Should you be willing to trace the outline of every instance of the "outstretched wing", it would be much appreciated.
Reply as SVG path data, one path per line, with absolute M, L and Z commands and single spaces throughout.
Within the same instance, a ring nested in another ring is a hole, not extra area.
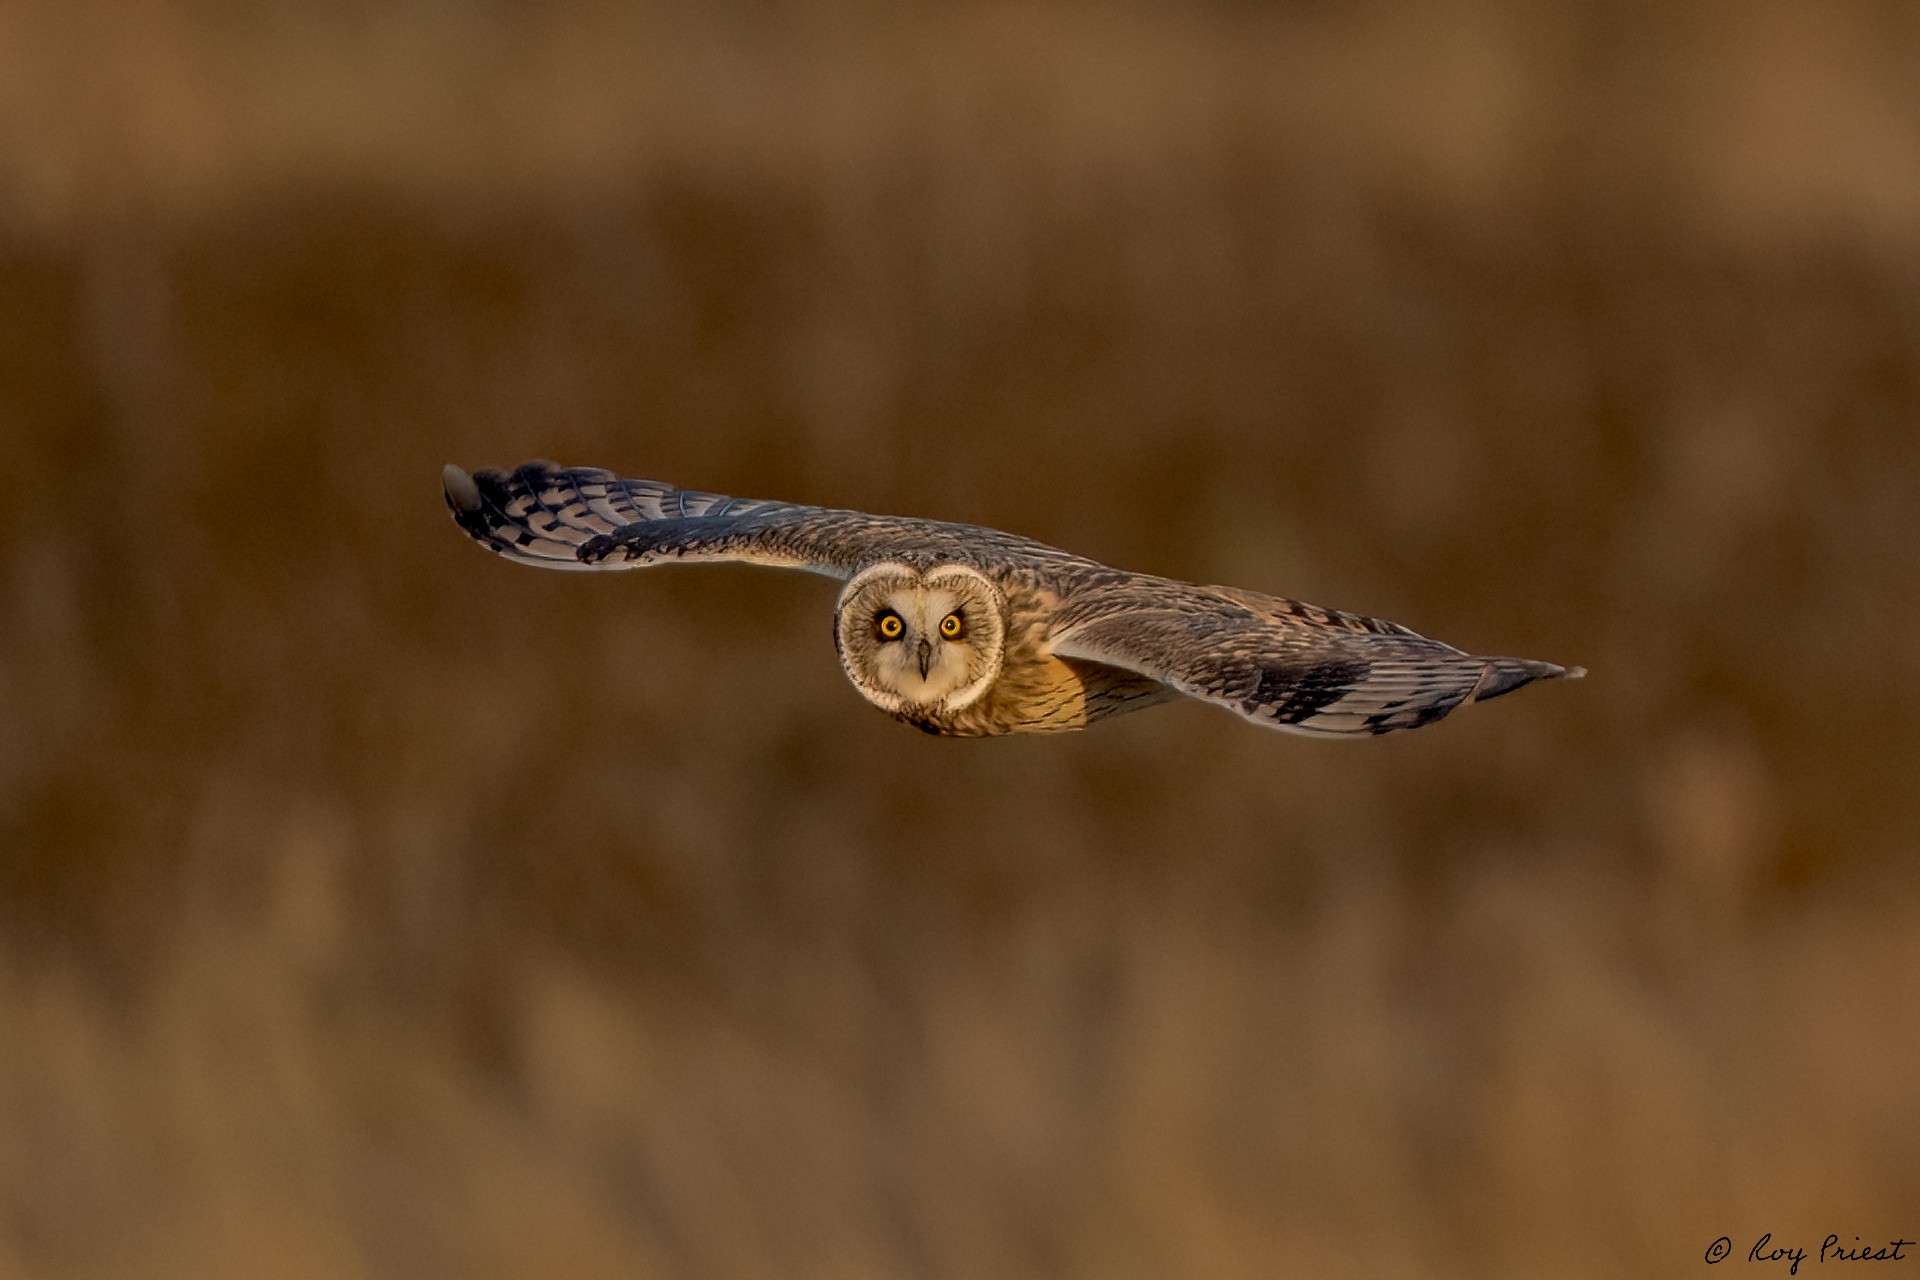
M 1231 588 L 1197 586 L 1157 579 L 1137 579 L 1101 587 L 1064 601 L 1054 625 L 1052 648 L 1057 656 L 1094 661 L 1136 672 L 1275 728 L 1308 734 L 1363 735 L 1416 727 L 1439 720 L 1461 704 L 1494 698 L 1538 679 L 1584 676 L 1584 670 L 1512 658 L 1474 656 L 1391 623 Z
M 843 579 L 878 549 L 898 522 L 862 513 L 795 504 L 749 500 L 677 488 L 664 482 L 626 478 L 595 468 L 562 468 L 550 462 L 529 462 L 510 472 L 487 469 L 470 474 L 451 464 L 442 471 L 445 496 L 456 523 L 476 541 L 507 558 L 545 567 L 571 570 L 633 568 L 663 561 L 737 561 L 810 571 Z

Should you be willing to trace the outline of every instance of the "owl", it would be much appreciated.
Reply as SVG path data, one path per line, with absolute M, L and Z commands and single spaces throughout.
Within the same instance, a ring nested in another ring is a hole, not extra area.
M 512 471 L 444 469 L 444 492 L 455 523 L 476 542 L 506 558 L 541 567 L 574 570 L 624 569 L 678 561 L 736 561 L 819 573 L 841 581 L 832 636 L 841 667 L 860 694 L 893 717 L 929 733 L 963 737 L 1064 731 L 1183 696 L 1223 706 L 1263 726 L 1311 735 L 1370 735 L 1428 725 L 1466 703 L 1492 699 L 1536 680 L 1580 677 L 1584 670 L 1507 657 L 1473 656 L 1396 624 L 1236 588 L 1200 585 L 1120 570 L 1032 540 L 979 526 L 723 496 L 594 470 L 532 461 Z

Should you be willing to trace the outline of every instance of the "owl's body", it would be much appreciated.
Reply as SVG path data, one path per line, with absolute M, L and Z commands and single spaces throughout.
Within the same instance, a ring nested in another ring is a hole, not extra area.
M 834 643 L 847 676 L 861 693 L 892 716 L 931 733 L 960 736 L 1063 731 L 1183 695 L 1218 703 L 1271 727 L 1316 734 L 1374 734 L 1427 724 L 1468 701 L 1482 701 L 1541 678 L 1576 677 L 1583 671 L 1519 659 L 1472 656 L 1393 624 L 1233 588 L 1204 586 L 1122 571 L 1032 540 L 983 527 L 713 495 L 601 471 L 530 462 L 512 472 L 445 470 L 446 500 L 462 530 L 502 556 L 556 569 L 628 568 L 675 560 L 732 560 L 818 572 L 845 581 L 835 612 Z
M 1051 619 L 1057 615 L 1060 597 L 1023 574 L 987 574 L 1004 602 L 1006 618 L 1003 654 L 998 675 L 977 698 L 956 706 L 935 701 L 910 702 L 890 714 L 929 733 L 968 737 L 1075 730 L 1115 713 L 1142 708 L 1177 696 L 1174 690 L 1146 677 L 1100 663 L 1056 656 L 1050 646 Z M 836 647 L 856 686 L 853 647 L 836 626 Z

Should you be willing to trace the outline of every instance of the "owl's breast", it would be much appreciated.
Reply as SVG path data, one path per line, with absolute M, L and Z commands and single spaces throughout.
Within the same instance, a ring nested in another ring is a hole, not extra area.
M 1137 674 L 1103 664 L 1054 656 L 1047 641 L 1053 601 L 1040 596 L 1013 597 L 1001 669 L 993 684 L 969 706 L 939 716 L 937 724 L 920 724 L 926 731 L 961 736 L 987 736 L 1014 733 L 1045 733 L 1077 730 L 1107 716 L 1138 709 L 1178 696 L 1173 689 Z

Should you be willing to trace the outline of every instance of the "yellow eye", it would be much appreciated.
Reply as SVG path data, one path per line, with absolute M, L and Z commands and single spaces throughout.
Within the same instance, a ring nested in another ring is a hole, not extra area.
M 964 630 L 963 620 L 959 612 L 948 614 L 942 621 L 939 628 L 942 637 L 950 640 L 960 638 Z
M 902 619 L 896 614 L 889 612 L 880 616 L 877 625 L 877 631 L 881 638 L 887 640 L 897 640 L 902 636 L 904 629 Z

